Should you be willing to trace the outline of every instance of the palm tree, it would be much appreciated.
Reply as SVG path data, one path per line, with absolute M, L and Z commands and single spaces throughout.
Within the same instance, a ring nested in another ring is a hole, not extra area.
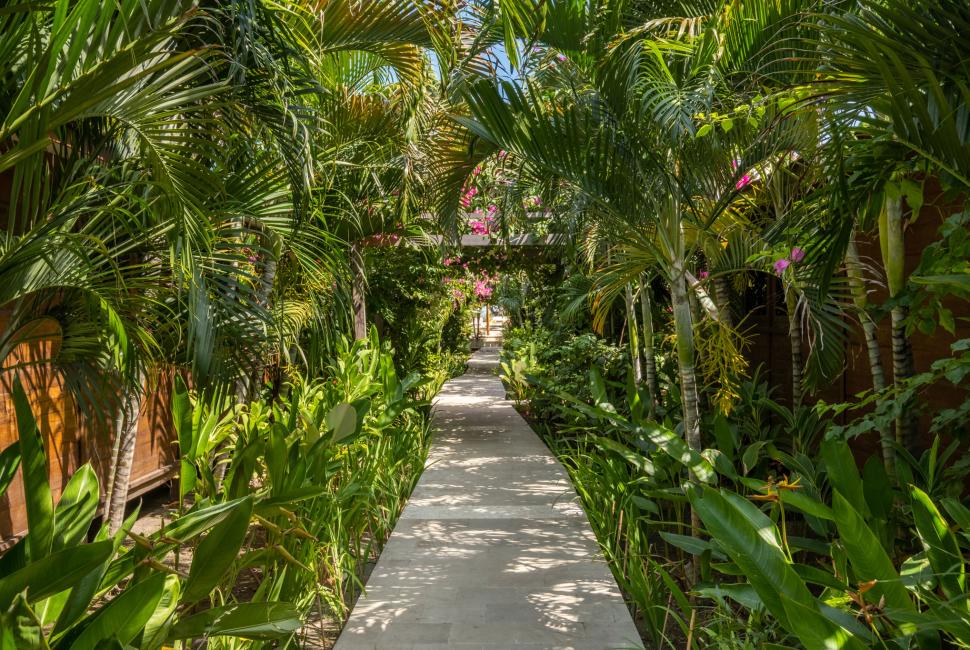
M 713 111 L 731 111 L 744 102 L 727 81 L 759 50 L 757 32 L 789 16 L 752 14 L 745 22 L 725 19 L 726 38 L 739 40 L 738 50 L 725 54 L 713 46 L 716 31 L 665 39 L 671 20 L 628 31 L 621 28 L 624 4 L 603 2 L 590 7 L 566 3 L 546 4 L 545 29 L 537 38 L 560 51 L 542 50 L 536 77 L 546 83 L 528 82 L 520 85 L 482 81 L 470 83 L 465 93 L 472 117 L 459 120 L 471 133 L 507 150 L 541 171 L 567 180 L 591 199 L 603 224 L 620 239 L 636 232 L 648 249 L 671 293 L 683 406 L 684 435 L 693 449 L 701 448 L 699 402 L 695 370 L 694 324 L 688 295 L 697 285 L 689 269 L 699 241 L 689 231 L 705 232 L 728 208 L 742 172 L 731 167 L 738 157 L 753 166 L 777 148 L 752 113 L 741 111 L 736 128 L 703 126 Z M 635 280 L 646 267 L 629 268 L 629 277 Z
M 116 527 L 124 510 L 140 409 L 152 377 L 164 367 L 187 371 L 200 393 L 249 395 L 262 383 L 267 359 L 319 365 L 327 353 L 320 342 L 344 328 L 329 312 L 340 298 L 329 286 L 347 267 L 333 218 L 347 213 L 335 198 L 366 194 L 374 188 L 366 179 L 393 168 L 398 159 L 371 148 L 382 134 L 407 132 L 413 96 L 402 90 L 394 98 L 373 92 L 393 69 L 400 89 L 414 89 L 425 65 L 425 50 L 443 17 L 417 2 L 328 2 L 323 17 L 310 2 L 217 4 L 200 11 L 194 3 L 167 0 L 147 6 L 137 0 L 110 3 L 60 0 L 53 11 L 35 12 L 23 4 L 0 15 L 0 50 L 4 52 L 0 100 L 0 172 L 12 178 L 12 199 L 0 252 L 4 282 L 0 303 L 12 312 L 0 338 L 5 373 L 23 369 L 22 356 L 10 354 L 37 336 L 38 323 L 56 322 L 62 343 L 56 356 L 30 362 L 54 365 L 75 397 L 79 412 L 95 420 L 105 404 L 113 405 L 99 427 L 115 429 L 107 517 Z M 382 187 L 402 187 L 398 170 Z M 347 123 L 363 124 L 346 136 Z

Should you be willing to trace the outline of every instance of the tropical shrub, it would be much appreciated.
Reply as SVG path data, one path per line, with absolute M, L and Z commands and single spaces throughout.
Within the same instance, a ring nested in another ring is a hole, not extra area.
M 197 397 L 179 380 L 171 407 L 181 449 L 180 500 L 171 520 L 155 533 L 141 537 L 130 530 L 139 513 L 136 508 L 119 532 L 110 535 L 105 524 L 87 544 L 87 536 L 98 507 L 98 481 L 90 466 L 84 466 L 72 478 L 55 508 L 50 498 L 45 455 L 22 389 L 16 385 L 21 443 L 0 453 L 0 488 L 6 489 L 18 465 L 23 464 L 31 532 L 0 558 L 4 570 L 0 585 L 4 648 L 95 647 L 107 641 L 145 649 L 205 639 L 209 647 L 275 647 L 272 642 L 309 634 L 308 617 L 344 619 L 358 592 L 365 565 L 386 540 L 424 464 L 428 442 L 427 405 L 413 399 L 421 381 L 416 374 L 399 379 L 389 349 L 380 346 L 375 333 L 370 340 L 341 344 L 327 375 L 315 381 L 294 377 L 279 402 L 268 405 L 260 401 L 231 408 Z M 191 549 L 190 566 L 178 566 L 182 550 Z

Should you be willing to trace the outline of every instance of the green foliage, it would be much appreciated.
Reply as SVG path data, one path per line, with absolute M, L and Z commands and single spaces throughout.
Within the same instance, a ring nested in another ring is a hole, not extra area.
M 310 612 L 324 610 L 342 619 L 359 587 L 364 566 L 388 535 L 424 463 L 428 442 L 425 404 L 412 397 L 423 386 L 417 375 L 398 378 L 390 352 L 374 336 L 368 340 L 340 344 L 328 375 L 316 380 L 294 380 L 281 401 L 268 407 L 260 401 L 236 408 L 197 397 L 180 382 L 173 396 L 173 413 L 187 466 L 199 479 L 183 490 L 179 510 L 164 528 L 144 538 L 129 531 L 137 511 L 112 539 L 102 527 L 91 544 L 85 540 L 97 507 L 98 481 L 89 465 L 74 474 L 49 518 L 50 526 L 33 528 L 19 545 L 28 553 L 8 552 L 2 559 L 6 569 L 0 581 L 0 610 L 4 619 L 3 644 L 32 643 L 30 647 L 95 648 L 113 640 L 125 647 L 156 650 L 177 640 L 209 639 L 210 647 L 292 638 Z M 24 392 L 15 393 L 22 433 L 29 439 L 38 435 Z M 45 467 L 43 446 L 26 444 L 19 447 L 28 467 Z M 258 582 L 250 601 L 237 600 L 236 587 L 243 578 Z M 187 573 L 179 573 L 172 559 L 184 546 L 193 550 Z M 28 493 L 50 494 L 45 471 L 27 484 Z M 35 534 L 49 538 L 47 554 L 36 552 Z M 211 471 L 220 461 L 226 465 L 222 481 Z M 136 545 L 126 548 L 120 543 L 127 535 Z M 224 449 L 229 460 L 217 461 Z M 6 449 L 4 459 L 17 458 Z
M 628 393 L 626 406 L 611 405 L 595 372 L 589 386 L 594 399 L 586 403 L 564 396 L 570 424 L 550 433 L 549 442 L 567 465 L 620 585 L 642 614 L 655 641 L 676 647 L 675 636 L 688 633 L 687 622 L 697 617 L 716 647 L 744 647 L 752 642 L 789 644 L 796 640 L 802 647 L 910 647 L 970 647 L 970 611 L 966 606 L 965 558 L 970 546 L 961 528 L 970 521 L 957 501 L 931 498 L 940 479 L 933 478 L 953 452 L 936 453 L 902 472 L 909 482 L 894 486 L 875 459 L 860 473 L 847 443 L 835 440 L 824 442 L 819 451 L 785 453 L 773 439 L 755 447 L 772 458 L 770 466 L 717 449 L 705 449 L 697 457 L 655 435 L 645 436 L 644 431 L 665 429 L 649 422 Z M 660 577 L 673 575 L 691 586 L 674 586 L 700 599 L 693 604 L 669 598 L 670 588 Z M 703 525 L 703 537 L 684 536 L 685 500 Z M 691 584 L 683 562 L 697 563 L 701 579 Z M 746 624 L 725 621 L 725 611 L 735 610 Z M 900 536 L 892 531 L 915 531 L 915 536 Z M 643 543 L 657 535 L 665 544 Z M 738 432 L 723 434 L 738 442 Z M 675 434 L 668 441 L 684 444 Z M 565 430 L 579 435 L 563 437 Z
M 440 373 L 447 378 L 460 372 L 469 353 L 472 301 L 467 286 L 462 298 L 456 298 L 445 278 L 463 276 L 463 269 L 444 267 L 437 257 L 437 252 L 400 246 L 368 248 L 366 258 L 368 269 L 368 302 L 369 318 L 377 324 L 382 336 L 393 347 L 399 372 L 406 373 L 414 371 L 429 375 Z

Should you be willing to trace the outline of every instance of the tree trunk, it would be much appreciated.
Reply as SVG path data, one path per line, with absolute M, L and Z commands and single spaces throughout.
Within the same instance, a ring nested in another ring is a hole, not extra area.
M 730 329 L 734 329 L 734 323 L 733 314 L 731 310 L 730 287 L 726 278 L 722 275 L 717 275 L 713 280 L 714 296 L 719 315 L 719 319 L 724 325 Z
M 350 263 L 352 279 L 352 302 L 354 335 L 355 339 L 367 339 L 366 296 L 366 278 L 363 254 L 360 245 L 355 243 L 350 248 Z
M 646 385 L 648 396 L 648 411 L 652 417 L 656 413 L 658 391 L 657 387 L 656 364 L 654 345 L 654 333 L 650 289 L 650 285 L 641 276 L 640 283 L 640 302 L 643 327 L 644 351 L 644 381 Z
M 786 309 L 789 323 L 789 334 L 791 353 L 792 404 L 794 409 L 801 405 L 803 397 L 804 364 L 802 350 L 802 331 L 797 312 L 797 297 L 792 289 L 785 288 Z
M 109 531 L 112 535 L 119 529 L 124 521 L 126 504 L 128 500 L 129 487 L 137 439 L 138 422 L 143 398 L 143 375 L 139 373 L 136 385 L 126 386 L 121 397 L 119 409 L 116 420 L 115 433 L 116 439 L 115 448 L 118 452 L 113 456 L 109 474 L 110 493 L 106 497 L 105 519 L 108 523 Z
M 906 333 L 906 320 L 908 316 L 908 308 L 904 306 L 897 306 L 891 310 L 892 332 L 892 344 L 894 379 L 894 384 L 897 389 L 901 389 L 906 381 L 914 375 L 914 366 L 911 342 Z M 896 436 L 897 442 L 912 453 L 916 452 L 918 434 L 916 417 L 911 399 L 902 404 L 896 423 Z
M 899 298 L 905 287 L 905 247 L 901 197 L 887 196 L 880 219 L 880 240 L 890 299 Z M 893 381 L 896 388 L 901 389 L 907 380 L 913 376 L 914 370 L 911 344 L 905 330 L 905 322 L 908 315 L 908 308 L 899 304 L 891 310 L 893 367 Z M 915 451 L 917 433 L 916 429 L 917 425 L 912 400 L 899 405 L 900 411 L 896 419 L 896 441 L 909 451 Z
M 846 253 L 846 271 L 853 300 L 857 310 L 864 336 L 873 388 L 876 393 L 882 392 L 886 386 L 885 376 L 877 334 L 877 326 L 867 312 L 868 302 L 859 254 L 854 241 L 850 239 Z M 895 455 L 891 431 L 881 430 L 879 434 L 884 465 L 889 476 L 895 476 Z
M 684 432 L 685 440 L 692 449 L 699 452 L 702 448 L 700 428 L 699 400 L 694 363 L 695 352 L 691 308 L 686 285 L 686 279 L 682 268 L 675 268 L 671 285 L 671 293 L 676 334 L 676 341 L 684 417 Z
M 640 346 L 638 332 L 638 325 L 635 310 L 633 289 L 631 284 L 627 283 L 625 289 L 625 308 L 629 334 L 629 344 L 635 384 L 639 386 L 642 384 L 643 376 L 640 353 Z

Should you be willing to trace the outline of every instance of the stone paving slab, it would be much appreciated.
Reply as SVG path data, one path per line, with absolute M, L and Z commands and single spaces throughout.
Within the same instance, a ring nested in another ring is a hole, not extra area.
M 643 647 L 630 615 L 596 541 L 566 472 L 505 398 L 504 388 L 494 372 L 499 351 L 486 349 L 474 354 L 466 374 L 447 383 L 436 401 L 434 416 L 435 437 L 425 470 L 416 487 L 336 645 L 334 650 L 505 650 L 617 650 Z

